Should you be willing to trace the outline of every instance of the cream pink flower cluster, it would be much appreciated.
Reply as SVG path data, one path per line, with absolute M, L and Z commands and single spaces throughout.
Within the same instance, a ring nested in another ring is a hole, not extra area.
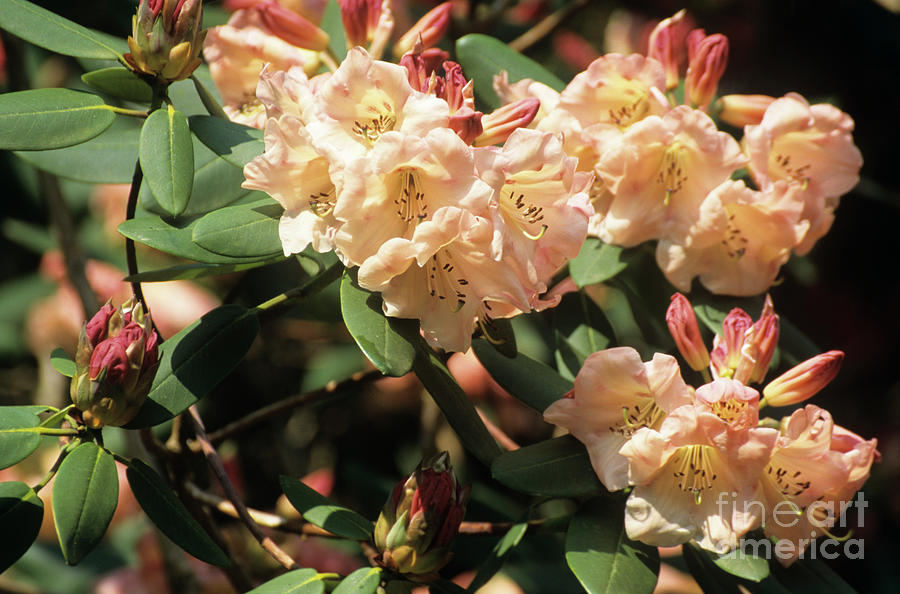
M 374 60 L 362 47 L 355 47 L 333 74 L 308 79 L 302 68 L 263 69 L 255 95 L 266 109 L 264 153 L 246 165 L 244 187 L 266 191 L 285 208 L 278 229 L 286 256 L 311 247 L 320 252 L 333 250 L 347 267 L 357 267 L 361 287 L 382 293 L 386 315 L 419 319 L 428 343 L 449 351 L 467 351 L 475 326 L 495 319 L 554 305 L 559 299 L 544 297 L 550 277 L 579 251 L 587 232 L 587 222 L 593 211 L 587 194 L 593 175 L 576 171 L 576 160 L 566 154 L 555 134 L 516 127 L 516 122 L 527 124 L 537 107 L 535 102 L 526 118 L 519 111 L 482 123 L 482 114 L 474 110 L 471 85 L 444 53 L 430 51 L 405 56 L 400 65 Z M 485 134 L 503 146 L 472 146 Z
M 708 382 L 695 389 L 684 382 L 677 361 L 671 356 L 657 353 L 648 363 L 631 347 L 618 347 L 594 353 L 586 359 L 571 392 L 545 410 L 544 420 L 563 427 L 585 444 L 597 476 L 610 491 L 633 487 L 625 507 L 627 536 L 655 546 L 672 546 L 695 540 L 701 547 L 721 553 L 732 550 L 749 531 L 761 527 L 766 536 L 792 541 L 795 560 L 815 536 L 828 535 L 843 502 L 847 502 L 864 483 L 877 453 L 875 440 L 866 440 L 834 424 L 829 412 L 810 404 L 779 421 L 759 418 L 759 409 L 767 404 L 784 406 L 805 401 L 835 377 L 844 354 L 836 350 L 801 363 L 765 385 L 761 393 L 749 384 L 762 384 L 777 344 L 779 323 L 768 297 L 760 318 L 755 322 L 740 308 L 730 311 L 710 353 L 703 342 L 695 315 L 686 297 L 675 294 L 667 314 L 667 322 L 681 354 L 692 368 L 701 372 Z
M 852 139 L 853 121 L 848 115 L 828 103 L 812 105 L 795 92 L 778 99 L 761 96 L 726 96 L 714 105 L 723 121 L 744 127 L 741 143 L 719 129 L 708 113 L 727 62 L 729 40 L 721 34 L 706 35 L 702 29 L 688 31 L 683 11 L 661 22 L 651 34 L 648 55 L 608 54 L 597 59 L 559 93 L 529 79 L 510 84 L 504 75 L 495 79 L 496 92 L 507 102 L 533 96 L 542 102 L 535 128 L 562 134 L 566 151 L 579 159 L 579 168 L 597 174 L 591 197 L 596 211 L 588 232 L 607 243 L 629 247 L 656 239 L 656 259 L 669 282 L 687 292 L 696 276 L 708 290 L 718 294 L 751 295 L 762 293 L 771 285 L 792 252 L 804 256 L 829 229 L 840 197 L 856 185 L 862 158 Z M 683 80 L 683 104 L 676 104 L 675 92 L 683 78 L 679 56 L 687 53 L 689 62 Z M 752 186 L 737 176 L 747 170 Z

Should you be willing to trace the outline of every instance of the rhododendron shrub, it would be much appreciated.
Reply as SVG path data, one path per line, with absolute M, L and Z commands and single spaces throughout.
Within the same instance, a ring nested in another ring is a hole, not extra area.
M 128 30 L 104 35 L 24 0 L 0 0 L 0 27 L 9 43 L 9 88 L 0 95 L 0 148 L 17 178 L 11 207 L 28 214 L 3 222 L 3 237 L 42 254 L 42 271 L 2 284 L 4 330 L 25 321 L 22 341 L 0 341 L 15 366 L 0 397 L 0 561 L 4 591 L 58 591 L 48 577 L 96 582 L 98 591 L 387 593 L 438 592 L 649 592 L 666 589 L 677 563 L 689 588 L 792 590 L 800 576 L 824 574 L 814 555 L 838 543 L 856 543 L 844 512 L 856 507 L 862 525 L 866 482 L 882 454 L 862 420 L 875 407 L 862 403 L 855 418 L 835 404 L 865 397 L 847 389 L 840 367 L 873 356 L 839 344 L 820 349 L 776 307 L 808 274 L 817 245 L 828 242 L 841 197 L 856 187 L 862 162 L 850 114 L 800 95 L 726 94 L 729 58 L 747 49 L 720 32 L 705 32 L 685 10 L 656 23 L 612 12 L 605 42 L 614 52 L 561 27 L 570 10 L 596 11 L 590 3 L 418 3 L 382 0 L 228 0 L 219 8 L 193 0 L 140 0 Z M 546 35 L 573 72 L 566 79 L 518 51 Z M 845 310 L 799 312 L 822 322 L 816 336 L 858 324 Z M 518 32 L 509 42 L 469 31 Z M 865 345 L 887 351 L 864 327 Z M 32 222 L 43 205 L 48 232 Z

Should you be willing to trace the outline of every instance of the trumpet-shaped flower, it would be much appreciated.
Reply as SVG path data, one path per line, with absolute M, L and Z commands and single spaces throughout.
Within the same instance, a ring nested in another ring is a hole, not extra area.
M 411 238 L 417 226 L 445 206 L 455 206 L 472 210 L 475 214 L 486 217 L 494 189 L 476 176 L 472 150 L 450 128 L 436 128 L 422 137 L 393 132 L 386 132 L 366 157 L 358 159 L 347 168 L 355 174 L 347 176 L 333 215 L 344 222 L 334 239 L 338 252 L 348 265 L 358 265 L 377 252 L 382 244 L 392 238 Z
M 699 276 L 701 284 L 713 293 L 746 296 L 762 293 L 774 282 L 781 266 L 787 261 L 792 249 L 803 236 L 809 223 L 800 219 L 804 206 L 798 187 L 779 182 L 766 191 L 758 192 L 746 187 L 742 181 L 726 181 L 707 195 L 699 207 L 699 216 L 684 239 L 664 238 L 657 245 L 656 258 L 667 279 L 680 290 L 689 291 L 693 277 Z
M 405 318 L 419 318 L 426 340 L 433 346 L 449 351 L 464 352 L 468 350 L 476 323 L 488 323 L 499 311 L 517 313 L 544 306 L 537 297 L 539 291 L 524 284 L 511 267 L 494 259 L 491 250 L 493 227 L 489 220 L 457 207 L 448 206 L 438 210 L 428 219 L 416 226 L 411 239 L 398 237 L 385 241 L 374 255 L 361 264 L 358 277 L 361 287 L 382 292 L 384 315 Z
M 734 380 L 720 379 L 697 389 L 694 404 L 679 407 L 667 415 L 658 429 L 642 428 L 621 448 L 620 453 L 628 460 L 630 480 L 635 486 L 626 504 L 625 528 L 629 537 L 656 546 L 672 546 L 694 539 L 704 548 L 723 553 L 735 547 L 739 538 L 761 523 L 762 513 L 758 506 L 749 505 L 778 435 L 775 429 L 757 427 L 759 393 Z
M 570 259 L 576 256 L 587 234 L 587 220 L 593 213 L 587 192 L 593 177 L 585 172 L 575 172 L 577 160 L 566 156 L 559 139 L 551 134 L 528 129 L 518 129 L 511 135 L 502 148 L 486 147 L 475 151 L 475 163 L 480 177 L 499 190 L 494 211 L 499 220 L 494 225 L 500 232 L 495 235 L 494 245 L 495 253 L 513 261 L 525 263 L 528 268 L 526 273 L 533 281 L 546 281 Z
M 862 157 L 852 138 L 854 124 L 850 116 L 829 104 L 811 105 L 800 95 L 792 93 L 770 103 L 759 125 L 745 127 L 744 148 L 749 157 L 749 168 L 759 186 L 765 190 L 780 179 L 801 187 L 804 204 L 802 219 L 809 222 L 809 228 L 794 250 L 801 255 L 807 253 L 818 239 L 826 233 L 832 224 L 839 197 L 849 191 L 858 183 Z
M 682 379 L 677 362 L 670 355 L 656 354 L 651 361 L 643 363 L 637 351 L 629 347 L 619 347 L 597 352 L 589 356 L 576 377 L 573 390 L 568 396 L 553 403 L 544 412 L 544 420 L 566 429 L 586 446 L 594 469 L 603 484 L 611 491 L 620 490 L 628 486 L 628 460 L 619 453 L 620 448 L 641 428 L 659 429 L 667 413 L 691 402 L 691 390 Z
M 598 234 L 604 242 L 627 246 L 633 246 L 650 239 L 664 237 L 683 243 L 701 215 L 701 208 L 709 192 L 727 180 L 730 174 L 747 162 L 735 140 L 729 135 L 717 130 L 714 122 L 703 112 L 680 105 L 662 116 L 650 116 L 634 124 L 602 155 L 594 170 L 612 195 L 605 211 L 598 212 L 599 223 Z

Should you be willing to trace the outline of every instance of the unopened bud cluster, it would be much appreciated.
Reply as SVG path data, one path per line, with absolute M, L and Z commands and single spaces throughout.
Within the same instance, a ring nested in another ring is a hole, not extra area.
M 202 0 L 141 0 L 137 13 L 132 17 L 133 33 L 127 40 L 131 52 L 123 56 L 132 71 L 153 77 L 167 84 L 188 78 L 201 63 L 200 55 L 206 31 L 202 30 Z
M 158 352 L 159 337 L 153 328 L 149 313 L 145 314 L 141 305 L 132 298 L 120 308 L 115 308 L 108 301 L 82 329 L 76 355 L 76 372 L 71 382 L 70 393 L 72 401 L 82 412 L 83 419 L 90 427 L 97 428 L 105 425 L 120 426 L 134 418 L 146 398 L 159 363 Z

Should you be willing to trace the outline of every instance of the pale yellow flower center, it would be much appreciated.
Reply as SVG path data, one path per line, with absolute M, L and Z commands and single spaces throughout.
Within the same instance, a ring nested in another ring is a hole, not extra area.
M 382 92 L 373 89 L 366 92 L 357 108 L 357 119 L 353 121 L 352 132 L 368 143 L 373 144 L 383 134 L 394 129 L 397 119 L 393 106 L 387 99 Z
M 335 189 L 333 186 L 328 192 L 320 192 L 316 194 L 311 194 L 309 200 L 309 206 L 311 211 L 319 217 L 324 217 L 330 214 L 333 210 L 336 202 Z
M 662 409 L 657 406 L 655 401 L 651 398 L 641 398 L 639 403 L 629 406 L 622 406 L 623 416 L 623 421 L 615 425 L 608 427 L 609 431 L 626 437 L 630 437 L 639 429 L 643 427 L 654 429 L 658 428 L 667 414 Z
M 669 463 L 674 467 L 673 476 L 677 487 L 683 491 L 692 493 L 697 504 L 701 502 L 702 490 L 712 489 L 713 483 L 717 477 L 713 470 L 709 452 L 712 446 L 698 445 L 679 447 Z
M 527 200 L 525 194 L 516 192 L 513 188 L 505 198 L 501 195 L 500 205 L 505 218 L 521 230 L 526 237 L 533 240 L 541 239 L 549 227 L 541 222 L 544 218 L 543 208 Z
M 724 237 L 721 242 L 730 258 L 738 260 L 745 255 L 748 239 L 744 236 L 739 227 L 735 223 L 735 214 L 729 213 L 728 215 L 727 226 Z
M 727 400 L 714 402 L 710 405 L 711 411 L 728 424 L 732 424 L 744 414 L 748 406 L 747 401 L 742 401 L 731 398 Z
M 792 152 L 797 151 L 797 146 L 809 141 L 805 134 L 795 132 L 787 134 L 776 142 L 771 151 L 769 158 L 769 167 L 773 176 L 803 184 L 804 188 L 809 183 L 811 164 L 807 163 L 798 163 L 796 157 Z
M 763 476 L 779 491 L 787 498 L 793 498 L 798 496 L 805 492 L 811 485 L 810 481 L 804 480 L 804 476 L 802 472 L 798 470 L 791 472 L 782 467 L 770 462 L 767 466 Z
M 665 149 L 662 159 L 660 167 L 657 177 L 657 182 L 661 185 L 665 192 L 664 204 L 668 206 L 672 195 L 682 189 L 683 185 L 687 180 L 687 150 L 681 143 L 676 142 Z
M 467 297 L 465 288 L 469 283 L 460 273 L 453 261 L 452 255 L 445 250 L 440 250 L 432 256 L 425 268 L 427 288 L 430 296 L 447 302 L 453 312 L 459 311 L 466 303 Z
M 617 126 L 626 127 L 643 118 L 649 109 L 648 92 L 646 85 L 640 82 L 619 77 L 617 81 L 608 85 L 607 90 L 612 91 L 608 99 L 616 106 L 608 109 L 609 120 Z
M 397 196 L 393 201 L 397 208 L 396 212 L 399 218 L 408 223 L 414 221 L 418 222 L 428 217 L 428 206 L 425 200 L 425 195 L 421 188 L 421 182 L 415 169 L 403 168 L 397 172 L 400 178 Z

